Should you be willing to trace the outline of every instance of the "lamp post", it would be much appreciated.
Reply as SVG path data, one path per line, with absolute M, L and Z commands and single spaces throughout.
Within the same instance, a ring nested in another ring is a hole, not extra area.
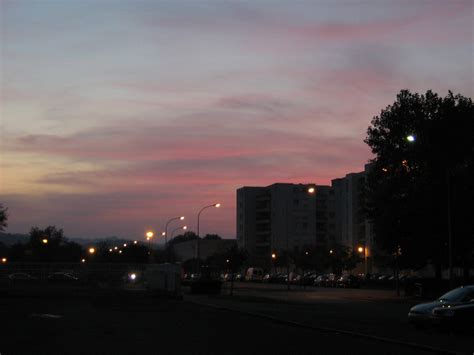
M 169 219 L 166 223 L 165 228 L 165 232 L 164 232 L 161 234 L 165 236 L 165 247 L 166 249 L 167 241 L 167 235 L 168 237 L 167 229 L 170 222 L 177 220 L 183 220 L 186 218 L 183 216 L 178 216 L 180 217 L 176 217 Z
M 174 233 L 178 230 L 187 230 L 187 226 L 186 225 L 184 226 L 175 228 L 171 233 L 170 238 L 170 242 L 173 237 Z
M 364 253 L 364 271 L 365 277 L 367 277 L 368 267 L 368 249 L 365 244 L 363 247 L 361 246 L 358 247 L 358 252 L 360 253 Z
M 197 220 L 197 243 L 196 247 L 197 263 L 197 271 L 199 274 L 200 266 L 200 239 L 199 241 L 200 235 L 200 216 L 201 214 L 204 210 L 213 207 L 218 208 L 222 205 L 220 203 L 216 203 L 202 207 L 198 213 Z
M 271 255 L 272 264 L 273 268 L 273 273 L 276 274 L 276 267 L 275 263 L 277 256 L 277 255 L 274 251 Z
M 446 209 L 447 224 L 448 242 L 448 269 L 449 285 L 451 289 L 454 287 L 453 262 L 453 246 L 452 227 L 451 194 L 451 170 L 447 162 L 450 162 L 449 158 L 446 153 L 443 158 L 445 162 L 445 171 L 446 193 L 447 202 Z M 406 136 L 406 140 L 410 143 L 414 143 L 416 141 L 416 137 L 413 133 Z
M 287 277 L 287 289 L 289 292 L 290 288 L 290 275 L 289 254 L 289 237 L 288 226 L 290 218 L 289 217 L 288 201 L 286 201 L 285 206 L 285 215 L 286 221 L 285 225 L 286 237 L 286 255 Z M 315 195 L 316 193 L 316 186 L 314 185 L 309 185 L 306 191 L 308 195 Z
M 146 235 L 146 240 L 148 241 L 148 245 L 149 249 L 150 249 L 149 254 L 151 254 L 151 241 L 154 235 L 155 234 L 151 231 L 147 231 L 145 235 Z

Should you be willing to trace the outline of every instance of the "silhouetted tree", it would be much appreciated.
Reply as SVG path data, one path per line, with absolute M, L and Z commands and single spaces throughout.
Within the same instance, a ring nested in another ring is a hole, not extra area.
M 198 237 L 195 232 L 189 231 L 182 234 L 178 235 L 170 240 L 168 242 L 168 247 L 170 247 L 176 244 L 192 240 L 194 240 L 198 239 Z
M 219 235 L 215 234 L 207 234 L 202 238 L 205 240 L 220 240 L 222 239 Z
M 77 243 L 67 240 L 62 229 L 58 229 L 54 226 L 49 226 L 43 230 L 37 227 L 30 228 L 29 242 L 25 246 L 18 245 L 14 251 L 12 247 L 12 258 L 16 259 L 16 261 L 26 261 L 57 262 L 79 262 L 81 258 L 85 255 L 85 251 L 83 250 L 82 246 Z
M 365 141 L 370 147 L 375 156 L 367 184 L 367 212 L 373 223 L 377 244 L 390 255 L 397 250 L 401 250 L 400 263 L 410 266 L 423 266 L 430 258 L 441 269 L 441 265 L 448 261 L 448 205 L 451 204 L 451 217 L 455 255 L 455 261 L 463 260 L 465 266 L 469 265 L 474 247 L 472 211 L 474 176 L 473 170 L 474 148 L 474 113 L 472 99 L 458 95 L 454 96 L 450 91 L 447 97 L 443 98 L 430 91 L 424 95 L 414 94 L 404 89 L 397 95 L 397 99 L 393 104 L 382 110 L 379 116 L 374 117 Z
M 244 249 L 240 248 L 236 245 L 234 245 L 225 251 L 223 254 L 223 258 L 222 258 L 225 263 L 225 267 L 224 268 L 232 273 L 231 280 L 230 295 L 233 296 L 233 290 L 235 275 L 235 273 L 239 271 L 248 257 L 247 253 Z
M 4 207 L 3 204 L 0 203 L 0 231 L 2 231 L 8 226 L 7 222 L 8 218 L 8 208 Z

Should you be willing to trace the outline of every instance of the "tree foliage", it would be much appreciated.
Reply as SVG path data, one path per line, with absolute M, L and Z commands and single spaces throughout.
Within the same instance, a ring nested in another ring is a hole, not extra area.
M 222 239 L 219 235 L 215 234 L 207 234 L 202 238 L 205 240 L 222 240 Z
M 178 235 L 172 239 L 168 241 L 168 248 L 176 244 L 189 241 L 198 239 L 198 238 L 197 234 L 191 231 L 189 231 L 182 234 Z
M 0 231 L 3 231 L 8 225 L 7 221 L 8 219 L 8 208 L 4 207 L 3 204 L 0 203 Z
M 29 241 L 25 248 L 26 248 L 24 257 L 32 261 L 51 262 L 79 262 L 84 253 L 83 248 L 77 243 L 69 241 L 65 238 L 63 230 L 59 229 L 54 226 L 49 226 L 43 229 L 36 227 L 31 228 Z M 21 255 L 20 250 L 15 253 Z
M 450 92 L 444 99 L 431 91 L 421 95 L 404 90 L 398 94 L 395 102 L 381 111 L 380 115 L 373 118 L 372 123 L 367 132 L 366 142 L 370 147 L 375 156 L 368 178 L 367 191 L 367 213 L 373 223 L 377 245 L 391 254 L 400 249 L 402 254 L 401 261 L 410 266 L 420 266 L 430 259 L 439 265 L 447 259 L 448 225 L 448 205 L 452 206 L 450 219 L 452 227 L 456 259 L 467 261 L 472 255 L 474 239 L 473 235 L 472 210 L 474 176 L 473 172 L 474 136 L 473 104 L 471 99 Z M 411 142 L 407 137 L 411 135 L 415 138 Z

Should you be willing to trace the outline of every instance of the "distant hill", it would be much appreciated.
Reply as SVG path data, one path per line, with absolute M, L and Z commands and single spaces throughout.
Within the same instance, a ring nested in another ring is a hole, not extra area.
M 24 243 L 28 242 L 29 238 L 29 236 L 25 234 L 16 234 L 6 233 L 0 232 L 0 243 L 2 243 L 6 245 L 12 245 L 18 243 Z
M 135 239 L 129 238 L 125 238 L 113 236 L 108 237 L 87 239 L 75 237 L 65 237 L 69 240 L 84 246 L 94 245 L 101 242 L 106 242 L 112 245 L 119 245 L 125 243 L 129 243 Z M 6 233 L 0 232 L 0 243 L 3 243 L 5 245 L 10 246 L 17 243 L 27 243 L 29 239 L 29 235 L 25 234 L 11 233 Z M 151 243 L 156 247 L 158 245 L 155 243 Z M 145 242 L 144 240 L 140 242 Z

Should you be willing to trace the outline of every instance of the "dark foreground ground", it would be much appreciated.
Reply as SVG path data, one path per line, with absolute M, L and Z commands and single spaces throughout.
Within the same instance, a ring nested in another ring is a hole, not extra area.
M 352 308 L 347 304 L 339 314 L 336 307 L 323 302 L 320 306 L 287 304 L 241 298 L 185 296 L 184 301 L 164 299 L 151 296 L 143 292 L 128 292 L 95 294 L 91 293 L 61 294 L 50 293 L 35 295 L 25 293 L 15 294 L 4 294 L 0 296 L 0 317 L 1 323 L 0 354 L 97 354 L 140 354 L 144 353 L 161 354 L 428 354 L 437 352 L 409 346 L 340 333 L 307 328 L 285 321 L 299 314 L 300 319 L 304 313 L 308 319 L 317 319 L 317 312 L 321 313 L 320 318 L 335 317 L 342 321 L 349 316 L 344 314 Z M 265 312 L 279 317 L 273 319 L 257 316 L 251 312 Z M 373 313 L 367 317 L 371 322 L 378 316 Z M 356 314 L 361 306 L 354 304 Z M 371 307 L 366 305 L 363 309 L 366 313 Z M 367 320 L 361 319 L 362 327 Z M 225 308 L 233 305 L 235 310 Z

